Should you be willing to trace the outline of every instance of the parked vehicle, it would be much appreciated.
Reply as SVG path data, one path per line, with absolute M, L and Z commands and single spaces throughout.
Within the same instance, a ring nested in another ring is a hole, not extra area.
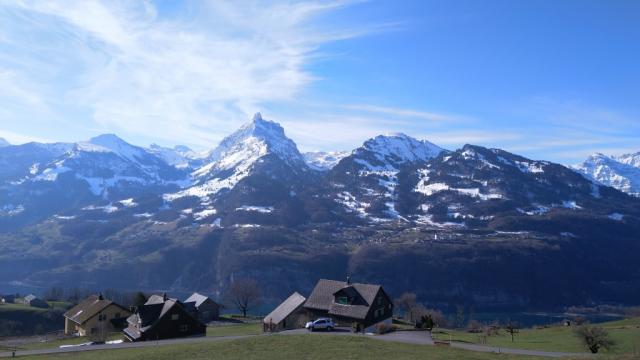
M 306 323 L 305 328 L 310 331 L 320 330 L 324 330 L 331 331 L 335 328 L 335 324 L 332 319 L 328 318 L 319 318 L 318 320 L 312 321 Z

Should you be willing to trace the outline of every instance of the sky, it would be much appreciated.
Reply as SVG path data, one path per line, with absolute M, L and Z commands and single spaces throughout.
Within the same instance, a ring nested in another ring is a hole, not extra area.
M 632 0 L 412 1 L 141 1 L 54 1 L 0 0 L 0 136 L 15 144 L 30 141 L 80 141 L 104 133 L 115 133 L 130 143 L 143 146 L 153 143 L 169 146 L 184 144 L 199 150 L 211 149 L 259 110 L 266 118 L 280 123 L 302 151 L 351 150 L 373 135 L 400 132 L 455 150 L 467 143 L 500 148 L 532 158 L 574 164 L 595 152 L 615 155 L 640 151 L 640 1 Z

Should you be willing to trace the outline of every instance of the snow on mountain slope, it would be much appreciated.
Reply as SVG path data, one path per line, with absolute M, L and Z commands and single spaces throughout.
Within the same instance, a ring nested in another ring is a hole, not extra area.
M 164 199 L 169 200 L 187 196 L 195 196 L 204 198 L 217 193 L 223 189 L 231 189 L 240 181 L 249 175 L 256 164 L 264 160 L 266 156 L 272 155 L 281 160 L 292 169 L 306 171 L 308 167 L 294 142 L 286 136 L 282 127 L 277 123 L 263 119 L 260 113 L 256 113 L 251 120 L 234 133 L 224 138 L 221 142 L 209 155 L 205 160 L 205 165 L 192 173 L 196 185 L 174 194 L 167 194 Z
M 30 143 L 0 147 L 0 183 L 7 182 L 15 182 L 34 174 L 41 168 L 56 158 L 71 150 L 74 145 L 69 143 L 56 143 L 46 144 L 33 142 Z
M 438 155 L 444 150 L 436 145 L 428 141 L 416 139 L 401 133 L 396 134 L 382 135 L 368 140 L 359 148 L 353 151 L 353 156 L 358 160 L 356 161 L 373 171 L 380 170 L 397 170 L 399 166 L 408 163 L 412 163 L 429 159 Z
M 155 144 L 153 144 L 146 150 L 161 158 L 170 165 L 183 169 L 189 168 L 193 169 L 200 166 L 207 154 L 197 152 L 186 146 L 178 145 L 172 148 L 165 147 Z
M 342 159 L 329 173 L 330 180 L 338 191 L 334 196 L 334 201 L 343 205 L 346 211 L 354 213 L 355 209 L 360 209 L 356 212 L 363 218 L 369 217 L 372 221 L 385 221 L 391 219 L 404 219 L 397 208 L 398 196 L 397 189 L 399 185 L 398 173 L 403 167 L 424 162 L 437 156 L 445 150 L 425 140 L 418 140 L 403 134 L 379 135 L 364 142 L 362 146 L 356 149 L 348 156 Z M 344 200 L 347 193 L 348 201 Z
M 627 165 L 634 166 L 632 167 L 640 168 L 640 152 L 636 152 L 636 153 L 627 154 L 616 157 L 613 157 L 616 159 L 620 162 Z
M 613 187 L 619 190 L 635 196 L 640 196 L 640 153 L 622 155 L 617 157 L 596 153 L 587 158 L 583 163 L 573 166 L 574 169 L 594 180 L 602 184 Z
M 36 168 L 28 180 L 35 182 L 43 181 L 50 182 L 55 182 L 61 174 L 70 173 L 77 179 L 85 182 L 92 193 L 97 196 L 106 196 L 109 189 L 116 187 L 141 187 L 155 185 L 178 185 L 184 181 L 185 175 L 173 167 L 167 164 L 160 158 L 142 148 L 129 144 L 113 134 L 105 134 L 93 138 L 88 141 L 75 144 L 72 148 L 49 163 Z
M 303 154 L 304 158 L 306 162 L 309 167 L 315 170 L 322 171 L 327 171 L 334 167 L 342 159 L 350 154 L 350 152 L 344 151 L 334 151 L 330 152 L 307 152 Z
M 8 141 L 3 138 L 0 137 L 0 147 L 4 147 L 12 145 L 8 142 Z

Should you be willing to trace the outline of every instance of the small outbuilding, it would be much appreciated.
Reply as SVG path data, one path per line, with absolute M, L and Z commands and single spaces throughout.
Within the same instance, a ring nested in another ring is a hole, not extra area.
M 304 327 L 305 323 L 310 320 L 309 316 L 303 306 L 307 298 L 296 292 L 295 292 L 263 319 L 263 331 L 268 332 L 273 332 Z
M 207 323 L 219 319 L 219 314 L 220 306 L 214 301 L 210 298 L 204 295 L 200 294 L 196 292 L 184 301 L 184 304 L 188 306 L 191 304 L 196 310 L 196 315 L 198 319 L 204 323 Z
M 15 301 L 17 297 L 16 295 L 3 295 L 1 298 L 1 302 L 7 304 L 11 304 L 15 303 Z
M 18 303 L 31 306 L 33 307 L 42 308 L 49 308 L 49 304 L 45 301 L 39 298 L 35 295 L 33 294 L 29 294 L 23 298 L 14 300 Z

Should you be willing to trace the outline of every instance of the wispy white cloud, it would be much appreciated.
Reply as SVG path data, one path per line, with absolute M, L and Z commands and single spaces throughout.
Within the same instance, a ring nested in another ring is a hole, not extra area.
M 452 122 L 469 121 L 473 120 L 472 118 L 467 116 L 457 115 L 435 112 L 423 111 L 419 110 L 393 107 L 387 107 L 368 104 L 355 104 L 349 105 L 342 106 L 346 109 L 369 113 L 383 114 L 384 115 L 398 117 L 406 117 L 434 122 Z
M 48 89 L 20 93 L 26 100 L 28 94 L 35 100 L 57 92 L 56 105 L 62 113 L 71 108 L 83 110 L 92 117 L 95 126 L 151 138 L 211 146 L 220 133 L 228 132 L 264 104 L 292 100 L 316 78 L 306 69 L 323 44 L 364 35 L 379 29 L 374 26 L 343 28 L 321 26 L 315 18 L 352 4 L 348 1 L 321 2 L 315 1 L 286 2 L 216 1 L 191 3 L 185 11 L 169 16 L 162 16 L 152 2 L 102 1 L 21 1 L 0 4 L 0 22 L 17 16 L 24 20 L 0 28 L 0 41 L 12 51 L 11 58 L 0 56 L 0 68 L 11 67 L 21 75 L 48 85 Z M 44 71 L 61 74 L 60 78 L 50 78 Z M 37 70 L 40 63 L 46 64 L 46 70 Z M 16 62 L 34 66 L 17 66 Z

